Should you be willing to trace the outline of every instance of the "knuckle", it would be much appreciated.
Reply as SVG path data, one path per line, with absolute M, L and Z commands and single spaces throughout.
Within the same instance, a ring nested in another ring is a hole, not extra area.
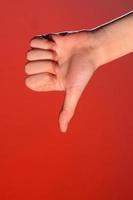
M 31 51 L 28 51 L 26 56 L 27 60 L 30 60 L 31 58 Z
M 30 42 L 30 46 L 32 47 L 33 46 L 34 48 L 34 44 L 35 46 L 38 39 L 37 38 L 33 38 Z
M 30 64 L 28 62 L 25 66 L 25 72 L 26 74 L 30 74 Z
M 25 81 L 25 85 L 29 88 L 30 87 L 29 78 L 26 78 Z
M 25 84 L 27 88 L 32 89 L 33 89 L 33 85 L 31 81 L 30 77 L 29 77 L 25 79 Z
M 30 42 L 30 43 L 31 48 L 34 44 L 34 40 L 36 39 L 32 39 Z

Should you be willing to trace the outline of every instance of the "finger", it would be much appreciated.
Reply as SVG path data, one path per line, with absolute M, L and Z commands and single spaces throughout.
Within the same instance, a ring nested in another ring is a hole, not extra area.
M 58 69 L 56 68 L 58 68 L 58 64 L 57 62 L 45 60 L 46 61 L 34 61 L 30 62 L 25 65 L 25 73 L 29 75 L 40 73 L 47 72 L 49 73 L 56 74 L 56 73 Z
M 34 49 L 33 49 L 29 51 L 28 50 L 27 56 L 27 60 L 31 61 L 38 60 L 43 60 L 48 59 L 53 60 L 57 60 L 57 55 L 55 51 L 49 50 Z
M 78 102 L 83 91 L 82 89 L 78 88 L 71 88 L 67 90 L 66 93 L 63 106 L 62 105 L 62 109 L 59 115 L 59 125 L 62 132 L 66 132 L 67 130 L 68 124 L 73 116 Z
M 34 91 L 52 91 L 61 90 L 61 89 L 56 76 L 49 73 L 43 73 L 41 74 L 33 75 L 28 77 L 28 78 L 25 79 L 25 85 L 30 89 Z
M 53 49 L 55 45 L 55 43 L 46 39 L 34 38 L 36 39 L 32 39 L 30 42 L 30 46 L 34 48 L 47 49 Z
M 46 39 L 50 41 L 53 41 L 54 43 L 53 36 L 52 38 L 53 33 L 49 33 L 47 34 L 43 34 L 34 36 L 32 39 L 37 39 L 35 38 L 39 39 L 37 38 L 42 39 Z

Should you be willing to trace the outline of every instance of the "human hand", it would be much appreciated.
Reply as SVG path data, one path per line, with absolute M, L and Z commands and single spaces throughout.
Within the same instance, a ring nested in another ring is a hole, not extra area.
M 59 124 L 61 132 L 66 132 L 67 130 L 68 124 L 74 115 L 77 104 L 88 82 L 92 76 L 97 67 L 95 61 L 96 57 L 95 48 L 93 48 L 94 44 L 93 37 L 92 33 L 84 30 L 80 31 L 70 32 L 64 33 L 52 33 L 47 36 L 47 39 L 38 36 L 32 39 L 30 43 L 31 49 L 27 53 L 27 60 L 29 61 L 25 66 L 25 72 L 30 76 L 26 78 L 25 83 L 27 87 L 35 91 L 66 91 L 64 102 L 61 110 L 59 116 Z
M 52 33 L 48 34 L 43 37 L 38 36 L 32 39 L 30 45 L 32 49 L 27 53 L 27 58 L 29 62 L 25 66 L 25 71 L 29 76 L 25 81 L 26 86 L 31 89 L 35 91 L 65 91 L 66 93 L 63 105 L 59 117 L 59 122 L 60 128 L 62 132 L 66 132 L 68 124 L 74 115 L 77 104 L 88 82 L 97 68 L 102 65 L 116 59 L 129 53 L 133 53 L 132 37 L 133 39 L 133 10 L 125 15 L 111 21 L 107 23 L 90 30 L 85 30 L 57 33 Z

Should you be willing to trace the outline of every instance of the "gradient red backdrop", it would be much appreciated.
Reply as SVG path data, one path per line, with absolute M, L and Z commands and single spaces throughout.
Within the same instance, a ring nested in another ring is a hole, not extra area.
M 29 40 L 35 35 L 51 32 L 58 32 L 66 30 L 75 30 L 87 28 L 92 28 L 115 18 L 133 9 L 133 0 L 100 0 L 102 1 L 95 0 L 91 1 L 87 0 L 55 0 L 51 1 L 45 0 L 25 0 L 21 1 L 15 0 L 6 0 L 1 2 L 0 13 L 0 24 L 1 28 L 0 39 L 0 90 L 1 94 L 0 103 L 0 199 L 5 200 L 90 200 L 129 200 L 133 199 L 133 95 L 133 55 L 130 54 L 105 65 L 98 69 L 85 90 L 78 105 L 75 115 L 70 124 L 67 134 L 61 133 L 58 127 L 58 115 L 62 105 L 64 96 L 64 92 L 49 92 L 45 93 L 34 92 L 25 87 L 24 82 L 25 76 L 24 67 L 26 60 L 26 52 L 29 47 Z

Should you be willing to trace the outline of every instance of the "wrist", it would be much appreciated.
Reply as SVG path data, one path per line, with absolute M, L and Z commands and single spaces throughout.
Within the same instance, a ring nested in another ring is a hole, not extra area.
M 110 59 L 110 55 L 112 51 L 111 43 L 112 42 L 108 39 L 106 31 L 102 28 L 98 29 L 96 29 L 91 31 L 93 36 L 93 46 L 95 58 L 95 62 L 96 68 L 98 68 L 102 65 L 108 63 Z
M 91 61 L 92 61 L 95 68 L 95 69 L 99 68 L 99 67 L 107 62 L 108 58 L 108 52 L 105 44 L 107 39 L 107 37 L 105 32 L 102 28 L 98 30 L 97 29 L 95 30 L 85 30 L 86 34 L 87 32 L 88 38 L 87 43 L 89 51 L 89 54 L 88 55 Z
M 133 24 L 133 13 L 130 13 L 125 16 L 123 16 L 111 22 L 109 22 L 105 24 L 90 30 L 93 36 L 93 44 L 96 54 L 96 63 L 97 67 L 98 67 L 109 62 L 114 60 L 125 55 L 133 52 L 133 46 L 132 42 L 133 34 L 133 28 L 132 30 Z

